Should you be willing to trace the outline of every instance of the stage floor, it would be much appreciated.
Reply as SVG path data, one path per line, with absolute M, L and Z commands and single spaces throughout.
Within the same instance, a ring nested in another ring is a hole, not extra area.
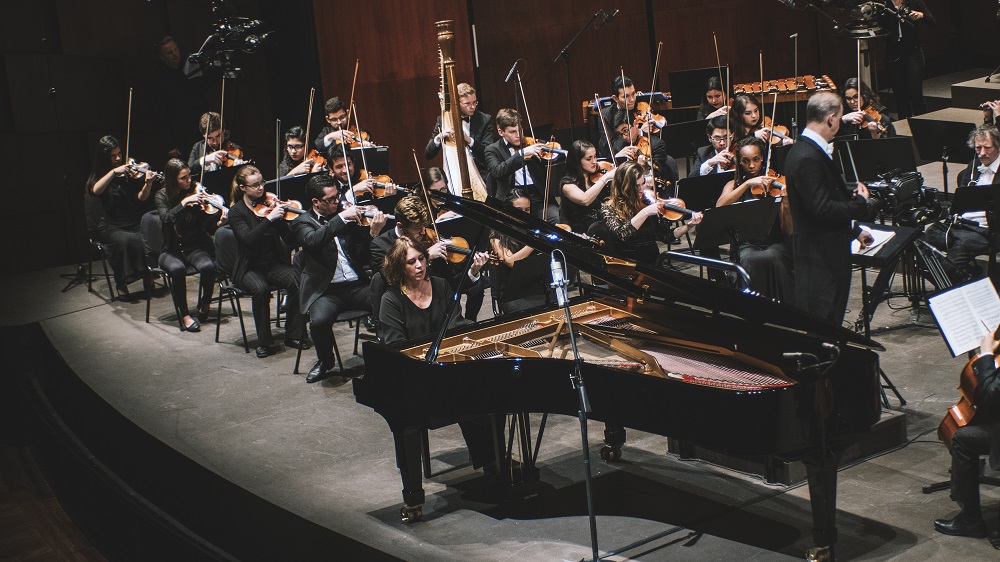
M 38 321 L 73 370 L 97 393 L 145 431 L 238 486 L 322 526 L 405 560 L 578 560 L 590 555 L 578 422 L 574 417 L 551 416 L 539 456 L 541 483 L 527 490 L 533 496 L 520 501 L 499 501 L 470 466 L 457 425 L 431 432 L 432 467 L 437 475 L 425 482 L 424 521 L 409 525 L 399 522 L 400 484 L 390 432 L 382 417 L 355 402 L 350 385 L 335 377 L 310 386 L 292 372 L 294 349 L 261 360 L 243 350 L 237 321 L 223 317 L 221 343 L 215 344 L 212 323 L 196 334 L 179 332 L 167 294 L 154 299 L 151 324 L 144 323 L 145 303 L 106 302 L 106 292 L 89 294 L 84 286 L 60 292 L 74 268 L 66 267 L 1 278 L 0 287 L 9 298 L 2 324 L 9 326 Z M 666 454 L 666 438 L 630 430 L 622 462 L 611 466 L 598 458 L 604 424 L 589 424 L 600 548 L 604 554 L 660 533 L 662 538 L 614 556 L 612 560 L 799 560 L 811 543 L 811 520 L 806 486 L 785 488 L 766 485 L 759 478 Z M 958 512 L 946 491 L 923 496 L 920 486 L 948 478 L 949 454 L 933 433 L 943 413 L 957 398 L 957 376 L 964 360 L 952 359 L 935 328 L 910 327 L 874 337 L 886 346 L 880 362 L 907 401 L 909 446 L 841 469 L 838 498 L 839 554 L 843 560 L 983 559 L 997 556 L 987 541 L 943 536 L 934 532 L 931 520 Z M 883 302 L 874 322 L 875 327 L 908 322 L 910 309 L 893 311 Z M 350 355 L 353 332 L 344 325 L 336 335 L 348 367 L 361 365 L 361 359 Z M 998 490 L 983 488 L 987 525 L 996 528 Z M 857 273 L 849 319 L 856 319 L 860 292 Z M 314 361 L 314 352 L 303 352 L 303 373 Z M 253 347 L 253 329 L 247 300 L 245 318 Z M 706 403 L 704 416 L 713 416 L 712 406 Z M 893 299 L 894 307 L 909 304 L 903 299 Z M 921 320 L 932 322 L 925 308 Z

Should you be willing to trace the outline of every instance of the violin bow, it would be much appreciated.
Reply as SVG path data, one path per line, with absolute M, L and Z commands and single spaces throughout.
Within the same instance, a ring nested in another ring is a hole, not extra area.
M 624 72 L 623 67 L 620 67 L 620 71 L 622 79 L 622 87 L 623 97 L 626 97 L 627 88 L 625 84 L 625 76 Z M 632 139 L 631 128 L 635 124 L 630 119 L 631 116 L 627 116 L 630 117 L 625 121 L 630 123 L 629 138 L 630 146 L 634 146 L 634 143 Z M 627 102 L 626 101 L 624 110 L 628 113 Z
M 716 34 L 713 30 L 713 39 L 717 61 L 717 65 L 720 82 L 720 86 L 723 86 L 723 79 L 721 62 Z M 731 135 L 730 128 L 730 116 L 727 109 L 726 120 L 727 139 L 726 148 L 726 152 L 729 152 Z M 724 93 L 724 105 L 728 105 L 729 99 L 729 81 L 728 70 L 725 82 L 726 91 Z
M 761 99 L 763 99 L 764 91 L 764 81 L 762 49 L 759 53 L 759 63 L 760 77 Z
M 647 103 L 647 111 L 646 120 L 648 137 L 652 137 L 651 129 L 652 111 L 653 92 L 655 91 L 655 87 L 658 68 L 663 42 L 658 42 L 657 53 L 653 69 L 652 82 L 650 90 L 650 99 Z M 656 179 L 655 166 L 652 160 L 652 143 L 649 139 L 650 149 L 650 160 L 649 164 L 654 191 L 656 188 Z
M 440 236 L 437 229 L 436 222 L 431 215 L 432 211 L 429 201 L 429 196 L 427 187 L 424 181 L 423 175 L 420 168 L 419 162 L 414 149 L 410 148 L 413 154 L 413 158 L 420 182 L 421 186 L 421 191 L 423 195 L 427 210 L 436 238 L 440 241 Z
M 311 122 L 314 104 L 315 94 L 315 87 L 311 87 L 310 92 L 307 113 L 305 136 L 305 145 L 303 148 L 303 162 L 310 149 L 310 142 Z
M 129 86 L 128 105 L 127 123 L 126 136 L 126 144 L 124 164 L 129 164 L 130 150 L 130 136 L 131 114 L 132 105 L 133 97 L 133 88 Z
M 525 118 L 528 124 L 528 129 L 531 134 L 532 139 L 536 142 L 539 140 L 535 136 L 529 110 L 523 88 L 518 69 L 514 69 L 517 73 L 517 81 L 521 96 L 522 104 L 524 106 Z M 523 155 L 525 147 L 524 130 L 522 125 L 523 121 L 519 118 L 518 125 L 521 140 L 521 144 L 519 152 Z M 523 164 L 522 169 L 523 179 L 526 180 L 527 176 L 527 161 L 522 158 Z M 461 127 L 461 122 L 456 126 Z M 458 131 L 454 132 L 457 136 Z
M 365 147 L 361 143 L 361 132 L 362 130 L 360 126 L 356 109 L 352 103 L 352 112 L 355 120 L 355 124 L 357 131 L 360 152 L 362 159 L 362 165 L 365 172 L 368 177 L 371 178 L 371 173 L 367 166 L 365 151 Z M 346 143 L 342 145 L 346 152 L 347 148 Z
M 861 60 L 861 41 L 862 40 L 858 39 L 857 44 L 857 94 L 859 102 L 858 103 L 858 111 L 862 110 L 863 107 L 861 101 L 861 67 L 862 69 Z
M 542 216 L 543 220 L 546 220 L 548 216 L 547 212 L 549 199 L 552 171 L 555 159 L 550 160 L 546 159 L 546 175 L 543 204 L 543 211 Z M 550 138 L 550 142 L 554 142 L 555 140 L 554 134 Z
M 769 139 L 767 146 L 767 156 L 765 164 L 764 172 L 765 176 L 769 169 L 770 171 L 770 166 L 772 151 L 772 144 Z M 772 127 L 774 126 L 774 121 L 776 114 L 776 104 L 778 95 L 776 91 L 774 94 L 771 119 Z
M 611 157 L 612 164 L 616 165 L 614 158 L 614 153 L 610 138 L 610 136 L 604 116 L 599 103 L 599 96 L 596 92 L 594 95 L 594 102 L 600 121 L 601 119 L 602 129 L 605 135 L 606 140 L 608 144 L 609 153 Z
M 356 82 L 358 74 L 359 66 L 359 58 L 357 58 L 352 83 L 350 101 L 348 108 L 347 121 L 349 127 L 350 124 L 351 112 L 354 105 L 354 101 Z M 342 142 L 344 142 L 343 139 L 342 137 Z
M 281 123 L 280 118 L 276 118 L 276 151 L 275 156 L 276 184 L 275 193 L 279 200 L 281 199 L 281 192 L 280 187 L 281 175 L 279 169 L 280 163 L 281 141 Z

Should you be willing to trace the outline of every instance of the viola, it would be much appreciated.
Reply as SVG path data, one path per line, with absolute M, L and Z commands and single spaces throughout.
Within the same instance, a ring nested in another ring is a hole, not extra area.
M 473 253 L 467 240 L 461 237 L 452 237 L 447 239 L 447 243 L 445 248 L 447 253 L 446 258 L 449 263 L 457 264 L 463 262 L 467 257 Z M 425 234 L 429 240 L 433 242 L 437 240 L 437 234 L 434 229 L 426 228 Z
M 375 175 L 369 175 L 368 171 L 363 168 L 360 172 L 360 180 L 366 180 L 370 179 L 373 180 L 374 188 L 373 193 L 374 197 L 379 198 L 385 195 L 386 188 L 390 185 L 395 185 L 391 177 L 385 174 Z
M 597 170 L 589 174 L 588 178 L 591 184 L 595 183 L 605 174 L 615 168 L 614 164 L 608 161 L 597 161 Z
M 692 210 L 687 209 L 684 201 L 678 198 L 657 198 L 656 201 L 660 208 L 659 212 L 665 219 L 672 221 L 680 220 L 684 217 L 690 218 L 693 214 Z
M 128 169 L 127 174 L 131 179 L 144 179 L 147 171 L 149 171 L 149 164 L 145 162 L 137 163 L 134 158 L 129 158 L 127 165 Z M 153 181 L 157 182 L 161 182 L 164 180 L 164 176 L 162 172 L 157 172 L 153 172 Z
M 554 141 L 551 141 L 546 143 L 540 143 L 543 154 L 538 156 L 544 160 L 549 161 L 554 160 L 561 156 L 568 156 L 568 151 L 562 149 L 560 144 Z M 522 146 L 538 144 L 534 138 L 530 136 L 524 136 L 522 139 Z
M 343 135 L 347 140 L 347 144 L 349 148 L 359 148 L 365 146 L 372 146 L 372 143 L 370 135 L 367 130 L 362 130 L 359 132 L 355 126 L 351 126 L 346 129 L 341 129 L 345 135 Z M 337 139 L 336 144 L 343 144 L 345 140 L 341 139 Z
M 787 127 L 780 125 L 774 125 L 769 116 L 764 116 L 762 127 L 771 130 L 770 143 L 773 145 L 778 145 L 782 144 L 784 140 L 789 138 L 790 131 Z
M 222 211 L 228 211 L 224 204 L 224 200 L 221 195 L 208 193 L 205 187 L 200 183 L 196 183 L 194 191 L 192 194 L 182 199 L 181 204 L 185 206 L 196 206 L 207 214 L 213 215 Z
M 275 207 L 281 206 L 285 206 L 285 211 L 284 219 L 290 221 L 295 219 L 297 215 L 305 214 L 307 211 L 303 210 L 301 202 L 294 200 L 281 201 L 275 194 L 270 192 L 266 192 L 261 200 L 255 204 L 252 210 L 256 216 L 263 218 L 267 216 Z
M 360 212 L 358 220 L 358 224 L 361 226 L 370 226 L 371 222 L 370 219 L 374 217 L 379 210 L 378 208 L 372 205 L 373 206 L 358 206 Z M 384 216 L 389 220 L 395 220 L 395 215 L 387 214 Z

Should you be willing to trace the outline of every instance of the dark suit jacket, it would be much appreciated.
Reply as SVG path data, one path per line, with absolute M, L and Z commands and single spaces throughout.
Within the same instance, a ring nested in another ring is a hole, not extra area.
M 665 143 L 659 137 L 654 136 L 649 137 L 652 160 L 657 166 L 656 175 L 657 178 L 666 180 L 671 182 L 671 186 L 675 186 L 678 179 L 678 173 L 676 161 L 672 157 L 667 154 Z M 615 154 L 629 144 L 624 138 L 612 139 Z M 625 159 L 619 158 L 618 161 L 621 162 Z
M 487 147 L 485 156 L 488 169 L 495 182 L 495 197 L 503 201 L 508 198 L 515 182 L 515 173 L 519 173 L 525 161 L 522 155 L 516 152 L 511 155 L 505 141 L 501 138 Z M 527 189 L 532 199 L 542 201 L 545 177 L 545 168 L 539 158 L 529 158 L 527 167 L 532 179 L 535 183 L 533 189 Z M 550 195 L 550 202 L 554 201 L 557 189 L 553 189 Z
M 978 159 L 973 159 L 966 168 L 959 172 L 957 179 L 957 187 L 962 187 L 967 186 L 977 181 L 980 175 L 978 168 L 980 164 Z M 1000 170 L 997 171 L 999 172 L 994 175 L 991 185 L 1000 185 Z
M 492 116 L 478 110 L 470 117 L 470 137 L 474 140 L 471 150 L 475 162 L 481 175 L 485 177 L 487 170 L 485 154 L 486 148 L 496 140 L 495 129 Z M 441 119 L 439 115 L 425 150 L 425 158 L 429 160 L 434 158 L 439 154 L 441 147 L 435 144 L 434 139 L 439 133 L 441 129 Z
M 857 234 L 851 223 L 851 219 L 864 219 L 867 207 L 865 198 L 853 194 L 844 184 L 833 162 L 818 145 L 804 136 L 790 150 L 785 163 L 789 201 L 794 225 L 793 246 L 796 302 L 798 307 L 835 323 L 840 323 L 844 317 L 851 281 L 850 242 Z
M 691 169 L 691 176 L 700 176 L 700 168 L 703 163 L 711 158 L 715 155 L 715 149 L 711 144 L 697 149 L 693 166 Z M 713 166 L 706 175 L 709 175 L 717 173 L 716 168 Z
M 354 224 L 347 224 L 338 215 L 332 218 L 324 225 L 320 225 L 311 212 L 299 216 L 292 223 L 292 229 L 301 248 L 303 264 L 300 281 L 300 291 L 301 313 L 306 314 L 313 302 L 325 292 L 330 285 L 337 266 L 338 258 L 337 246 L 333 240 L 335 236 L 339 238 L 341 246 L 347 253 L 348 260 L 362 283 L 369 283 L 369 277 L 363 268 L 365 251 L 370 243 L 371 239 L 367 229 Z

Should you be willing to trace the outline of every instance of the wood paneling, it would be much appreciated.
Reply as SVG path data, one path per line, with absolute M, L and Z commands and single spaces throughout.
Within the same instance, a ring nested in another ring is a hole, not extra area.
M 401 2 L 389 0 L 344 1 L 315 1 L 314 6 L 322 85 L 316 97 L 326 99 L 338 95 L 348 103 L 356 59 L 360 64 L 355 94 L 355 104 L 362 127 L 370 131 L 375 140 L 390 147 L 390 167 L 395 181 L 413 181 L 417 179 L 410 148 L 416 150 L 423 166 L 423 151 L 440 110 L 437 94 L 439 75 L 435 21 L 455 19 L 456 48 L 456 77 L 458 81 L 472 82 L 471 42 L 465 1 L 458 0 L 427 2 Z M 313 131 L 318 132 L 324 122 L 321 100 L 314 116 Z

